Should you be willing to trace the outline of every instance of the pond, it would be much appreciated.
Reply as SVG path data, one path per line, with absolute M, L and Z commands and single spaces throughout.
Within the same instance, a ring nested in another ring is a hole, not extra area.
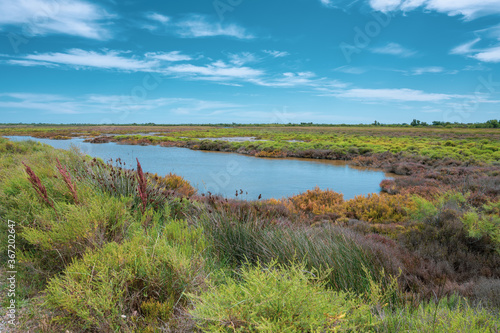
M 73 144 L 86 154 L 106 160 L 120 158 L 125 162 L 127 167 L 136 168 L 136 163 L 135 159 L 138 158 L 144 171 L 165 175 L 172 172 L 185 178 L 202 193 L 209 191 L 214 194 L 221 194 L 229 198 L 234 198 L 236 191 L 243 190 L 244 194 L 237 197 L 241 199 L 254 200 L 261 194 L 263 199 L 291 196 L 304 192 L 317 186 L 323 189 L 330 189 L 343 194 L 345 199 L 350 199 L 357 195 L 364 195 L 380 191 L 379 185 L 382 180 L 389 177 L 384 172 L 350 166 L 341 161 L 284 158 L 286 159 L 261 158 L 231 153 L 210 152 L 171 147 L 149 146 L 121 145 L 115 143 L 95 144 L 87 143 L 81 138 L 75 138 L 68 140 L 59 140 L 41 139 L 24 136 L 8 136 L 12 141 L 33 140 L 61 149 L 69 149 Z

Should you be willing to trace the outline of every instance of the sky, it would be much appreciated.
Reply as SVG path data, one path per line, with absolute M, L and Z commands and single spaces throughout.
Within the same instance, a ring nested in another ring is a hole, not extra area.
M 372 123 L 409 123 L 414 119 L 428 122 L 439 121 L 471 123 L 500 118 L 500 0 L 184 0 L 180 1 L 50 0 L 0 0 L 0 123 L 156 123 L 169 124 L 192 123 Z

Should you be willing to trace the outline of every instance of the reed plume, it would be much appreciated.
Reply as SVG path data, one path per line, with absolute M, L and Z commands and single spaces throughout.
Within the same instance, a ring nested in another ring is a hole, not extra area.
M 78 204 L 78 199 L 77 194 L 74 183 L 72 181 L 71 176 L 65 167 L 62 166 L 58 158 L 56 158 L 57 164 L 57 168 L 63 178 L 63 179 L 71 193 L 74 199 L 75 204 Z
M 26 172 L 28 175 L 28 179 L 37 193 L 42 199 L 44 201 L 51 207 L 55 210 L 55 208 L 53 204 L 49 198 L 48 195 L 47 191 L 44 185 L 42 184 L 40 179 L 30 167 L 23 162 L 21 163 L 25 166 Z
M 137 163 L 137 170 L 138 188 L 138 192 L 141 199 L 142 204 L 141 208 L 141 212 L 144 214 L 148 200 L 147 189 L 147 182 L 145 177 L 140 163 L 138 159 L 136 157 Z

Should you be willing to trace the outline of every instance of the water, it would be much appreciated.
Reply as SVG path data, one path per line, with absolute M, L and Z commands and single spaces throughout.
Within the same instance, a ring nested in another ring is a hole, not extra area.
M 252 200 L 257 198 L 261 193 L 263 199 L 285 197 L 301 193 L 318 186 L 322 189 L 330 189 L 344 194 L 344 199 L 350 199 L 357 195 L 364 195 L 380 191 L 379 183 L 387 177 L 384 172 L 349 166 L 345 162 L 323 160 L 303 159 L 283 159 L 259 158 L 231 153 L 197 151 L 184 148 L 148 146 L 119 145 L 115 143 L 97 144 L 84 143 L 82 138 L 76 138 L 69 140 L 59 140 L 41 139 L 24 136 L 7 137 L 13 141 L 19 141 L 31 139 L 61 149 L 68 149 L 73 145 L 88 155 L 106 160 L 120 158 L 125 162 L 127 167 L 136 168 L 136 163 L 135 159 L 138 158 L 144 171 L 165 175 L 171 172 L 180 175 L 186 179 L 202 193 L 209 191 L 214 194 L 221 194 L 229 198 L 234 197 L 236 191 L 242 189 L 245 193 L 237 198 Z

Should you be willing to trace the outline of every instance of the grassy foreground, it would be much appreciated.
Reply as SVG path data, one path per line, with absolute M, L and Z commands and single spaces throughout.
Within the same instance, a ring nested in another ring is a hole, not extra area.
M 482 144 L 484 149 L 473 151 L 475 158 L 447 158 L 448 151 L 440 151 L 444 156 L 427 156 L 422 150 L 433 137 L 430 133 L 412 139 L 420 153 L 398 155 L 402 150 L 387 153 L 385 146 L 365 154 L 354 151 L 351 157 L 356 163 L 393 169 L 404 176 L 383 185 L 386 193 L 346 200 L 338 193 L 315 189 L 288 199 L 248 202 L 198 194 L 184 179 L 174 175 L 163 177 L 143 173 L 138 162 L 137 170 L 122 169 L 119 160 L 113 165 L 82 155 L 78 151 L 63 152 L 32 142 L 12 143 L 0 137 L 0 236 L 2 262 L 15 266 L 15 297 L 9 296 L 8 266 L 3 270 L 1 299 L 9 331 L 28 332 L 191 332 L 497 332 L 500 328 L 500 203 L 498 199 L 497 132 L 479 132 L 449 139 L 452 145 Z M 209 137 L 214 133 L 176 132 L 178 142 L 192 142 L 185 137 Z M 231 136 L 230 129 L 214 129 L 218 135 Z M 310 153 L 333 150 L 319 144 Z M 15 253 L 9 251 L 10 239 L 15 239 Z M 357 134 L 341 134 L 352 142 Z M 242 136 L 254 136 L 251 128 L 248 133 L 237 132 Z M 251 142 L 233 143 L 239 149 Z M 393 145 L 400 142 L 381 138 Z M 8 310 L 15 303 L 15 312 Z

